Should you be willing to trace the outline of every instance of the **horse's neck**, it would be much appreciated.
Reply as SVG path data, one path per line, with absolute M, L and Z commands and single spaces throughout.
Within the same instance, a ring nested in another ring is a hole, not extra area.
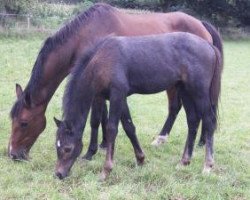
M 44 62 L 43 69 L 42 75 L 39 81 L 39 89 L 32 94 L 32 98 L 36 104 L 48 104 L 51 98 L 58 87 L 63 80 L 71 71 L 76 61 L 79 57 L 84 56 L 84 54 L 94 43 L 96 41 L 101 37 L 108 34 L 106 31 L 95 34 L 90 34 L 85 31 L 83 31 L 89 27 L 85 27 L 79 30 L 79 36 L 74 36 L 68 40 L 65 44 L 54 50 L 49 54 Z

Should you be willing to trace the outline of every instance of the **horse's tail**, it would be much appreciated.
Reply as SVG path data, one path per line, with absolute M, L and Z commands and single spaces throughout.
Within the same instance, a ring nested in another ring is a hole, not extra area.
M 223 67 L 222 56 L 218 48 L 212 45 L 211 46 L 213 47 L 215 54 L 215 63 L 213 75 L 210 87 L 210 97 L 211 107 L 213 112 L 215 116 L 216 123 L 217 125 L 218 111 L 218 105 L 220 96 L 221 88 L 221 78 Z
M 213 25 L 205 21 L 202 21 L 203 26 L 205 27 L 212 37 L 213 41 L 213 45 L 220 51 L 221 57 L 222 66 L 221 66 L 223 69 L 223 56 L 224 58 L 223 52 L 223 48 L 222 39 L 220 34 Z

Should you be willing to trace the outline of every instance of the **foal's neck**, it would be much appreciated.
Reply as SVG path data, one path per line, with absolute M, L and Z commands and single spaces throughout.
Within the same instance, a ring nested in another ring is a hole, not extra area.
M 66 89 L 63 100 L 63 116 L 64 120 L 68 122 L 74 127 L 75 131 L 80 133 L 81 134 L 83 133 L 87 119 L 88 115 L 94 96 L 94 92 L 90 86 L 89 82 L 85 79 L 82 79 L 82 76 L 76 76 L 79 74 L 75 74 L 72 76 L 74 76 L 68 84 L 66 88 Z

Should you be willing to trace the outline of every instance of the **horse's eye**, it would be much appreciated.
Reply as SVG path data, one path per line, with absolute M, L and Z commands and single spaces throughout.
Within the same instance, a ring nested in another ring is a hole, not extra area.
M 22 128 L 26 128 L 28 125 L 28 123 L 26 122 L 21 122 L 20 125 Z
M 70 147 L 65 147 L 64 150 L 65 153 L 67 153 L 71 152 L 72 148 Z

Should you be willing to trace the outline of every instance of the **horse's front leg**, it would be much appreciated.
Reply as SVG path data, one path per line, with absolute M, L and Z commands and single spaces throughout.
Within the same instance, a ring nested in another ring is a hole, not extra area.
M 99 146 L 99 148 L 105 150 L 107 147 L 106 130 L 106 129 L 108 118 L 108 116 L 107 105 L 105 101 L 104 104 L 102 114 L 101 124 L 102 126 L 102 141 Z
M 121 92 L 117 89 L 113 89 L 111 92 L 110 97 L 110 104 L 109 115 L 106 132 L 107 130 L 107 146 L 106 157 L 105 161 L 101 175 L 100 180 L 103 181 L 108 177 L 113 167 L 113 157 L 114 153 L 115 141 L 118 131 L 118 124 L 121 117 L 122 109 L 126 96 Z
M 92 104 L 91 117 L 90 123 L 91 125 L 91 132 L 90 141 L 87 153 L 83 156 L 83 159 L 90 160 L 92 159 L 93 155 L 95 155 L 98 149 L 98 129 L 101 121 L 105 100 L 101 97 L 96 97 L 93 102 Z
M 180 110 L 182 105 L 181 102 L 180 97 L 178 92 L 178 88 L 174 86 L 174 87 L 171 88 L 167 90 L 168 102 L 169 103 L 168 110 L 168 116 L 160 133 L 151 144 L 151 145 L 156 146 L 158 146 L 166 142 L 172 128 L 176 118 Z

